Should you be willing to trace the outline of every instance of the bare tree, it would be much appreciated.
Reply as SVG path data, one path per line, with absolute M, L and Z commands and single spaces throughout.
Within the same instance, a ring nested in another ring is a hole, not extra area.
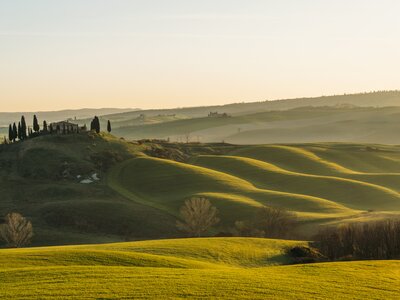
M 0 225 L 0 237 L 6 242 L 9 247 L 18 248 L 29 244 L 33 236 L 33 230 L 31 222 L 18 213 L 9 213 L 5 218 L 5 224 Z
M 388 219 L 374 222 L 345 224 L 337 227 L 331 227 L 325 228 L 315 237 L 315 241 L 321 252 L 329 258 L 333 260 L 344 258 L 367 259 L 395 259 L 400 257 L 400 219 Z
M 177 225 L 178 229 L 188 233 L 190 235 L 199 237 L 211 227 L 219 222 L 219 218 L 217 217 L 218 211 L 216 208 L 211 205 L 210 201 L 205 198 L 196 197 L 186 201 L 180 210 L 180 212 L 183 222 L 177 220 Z
M 233 231 L 236 236 L 256 237 L 277 238 L 284 238 L 293 237 L 293 233 L 298 223 L 297 216 L 293 213 L 282 208 L 276 207 L 263 206 L 258 208 L 255 215 L 251 220 L 241 221 L 236 221 Z
M 295 214 L 288 211 L 282 208 L 276 207 L 269 207 L 265 206 L 260 208 L 256 216 L 255 224 L 255 228 L 263 232 L 265 237 L 274 238 L 284 238 L 289 236 L 292 232 L 297 224 L 297 218 Z

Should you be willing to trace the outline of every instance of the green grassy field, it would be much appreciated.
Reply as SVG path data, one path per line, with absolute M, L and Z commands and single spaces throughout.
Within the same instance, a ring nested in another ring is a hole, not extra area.
M 129 142 L 105 134 L 97 135 L 46 136 L 13 145 L 0 147 L 0 189 L 1 195 L 0 216 L 12 211 L 17 211 L 28 217 L 34 224 L 35 234 L 33 245 L 47 245 L 118 242 L 142 239 L 179 237 L 184 235 L 177 231 L 175 224 L 179 216 L 179 209 L 186 199 L 195 196 L 205 196 L 218 208 L 221 221 L 209 234 L 213 235 L 222 232 L 231 232 L 236 221 L 251 220 L 261 205 L 280 206 L 297 214 L 300 220 L 299 235 L 304 239 L 308 239 L 319 230 L 319 225 L 374 220 L 400 214 L 400 147 L 374 144 L 344 144 L 340 143 L 257 145 L 146 143 Z M 86 184 L 79 183 L 83 179 L 88 178 L 95 173 L 101 180 Z M 181 161 L 149 156 L 156 153 L 177 158 Z
M 151 299 L 174 298 L 267 299 L 324 299 L 328 298 L 349 299 L 397 299 L 400 292 L 400 261 L 381 261 L 326 263 L 303 265 L 290 265 L 291 259 L 285 255 L 286 248 L 305 243 L 301 242 L 274 240 L 242 238 L 215 238 L 211 239 L 191 239 L 148 241 L 128 243 L 55 247 L 8 250 L 0 250 L 0 298 L 49 299 L 69 298 L 92 299 L 147 298 Z
M 113 189 L 126 197 L 138 202 L 152 206 L 173 216 L 178 216 L 178 211 L 184 200 L 193 196 L 206 196 L 219 209 L 221 217 L 221 230 L 227 230 L 232 227 L 235 221 L 251 219 L 257 208 L 263 205 L 281 206 L 296 213 L 304 223 L 315 222 L 322 224 L 340 220 L 372 219 L 400 213 L 400 196 L 399 192 L 400 180 L 400 148 L 394 146 L 343 144 L 331 144 L 277 145 L 255 146 L 244 146 L 230 150 L 226 150 L 224 154 L 212 155 L 194 155 L 185 163 L 144 156 L 131 159 L 115 167 L 108 176 L 108 183 Z

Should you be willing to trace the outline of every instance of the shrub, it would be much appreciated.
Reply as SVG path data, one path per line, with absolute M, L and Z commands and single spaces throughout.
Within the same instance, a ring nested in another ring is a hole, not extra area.
M 18 213 L 9 213 L 5 218 L 5 224 L 0 225 L 0 235 L 2 239 L 6 242 L 9 247 L 17 248 L 22 247 L 29 244 L 33 236 L 33 230 L 31 222 Z
M 313 263 L 323 261 L 327 259 L 316 249 L 311 247 L 303 246 L 295 246 L 295 247 L 288 249 L 287 254 L 293 259 L 294 263 Z

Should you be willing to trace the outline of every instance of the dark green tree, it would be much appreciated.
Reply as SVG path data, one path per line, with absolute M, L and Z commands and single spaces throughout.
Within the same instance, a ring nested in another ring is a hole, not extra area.
M 17 136 L 19 140 L 22 140 L 22 133 L 21 122 L 18 122 L 17 132 Z
M 21 118 L 20 130 L 21 128 L 20 138 L 21 140 L 26 138 L 27 136 L 27 128 L 25 118 L 23 115 Z
M 98 117 L 96 116 L 95 116 L 91 123 L 91 131 L 93 130 L 97 132 L 98 134 L 100 131 L 100 122 Z
M 15 142 L 18 136 L 17 127 L 15 121 L 13 124 L 13 134 L 12 138 L 13 142 Z
M 33 117 L 33 129 L 35 132 L 39 132 L 40 128 L 37 117 L 35 114 Z
M 46 120 L 44 120 L 43 123 L 43 132 L 46 133 L 48 132 L 48 126 Z
M 10 123 L 9 127 L 8 138 L 10 142 L 13 141 L 14 137 L 12 125 Z
M 107 130 L 109 134 L 112 130 L 111 124 L 110 120 L 108 120 L 107 125 Z

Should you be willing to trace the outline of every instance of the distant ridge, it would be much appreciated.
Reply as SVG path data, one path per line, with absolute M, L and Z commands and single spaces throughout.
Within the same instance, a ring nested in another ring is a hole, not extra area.
M 187 107 L 167 109 L 145 109 L 138 111 L 120 113 L 116 115 L 136 117 L 142 114 L 154 115 L 163 114 L 181 114 L 187 117 L 201 117 L 207 114 L 211 111 L 225 112 L 230 114 L 241 115 L 265 111 L 282 110 L 287 110 L 302 107 L 341 106 L 377 107 L 400 106 L 400 90 L 394 90 L 392 91 L 382 91 L 351 94 L 302 98 L 274 100 L 268 100 L 256 102 L 249 102 L 233 103 L 224 105 L 204 106 Z
M 81 109 L 71 109 L 55 111 L 48 111 L 26 112 L 0 112 L 0 126 L 8 126 L 9 123 L 18 121 L 23 114 L 26 117 L 24 118 L 31 119 L 35 113 L 40 120 L 46 120 L 49 122 L 67 119 L 72 118 L 82 119 L 92 117 L 95 115 L 100 115 L 98 116 L 120 113 L 131 112 L 137 110 L 132 108 L 125 108 L 121 109 L 117 108 L 100 108 L 98 109 L 85 108 Z

